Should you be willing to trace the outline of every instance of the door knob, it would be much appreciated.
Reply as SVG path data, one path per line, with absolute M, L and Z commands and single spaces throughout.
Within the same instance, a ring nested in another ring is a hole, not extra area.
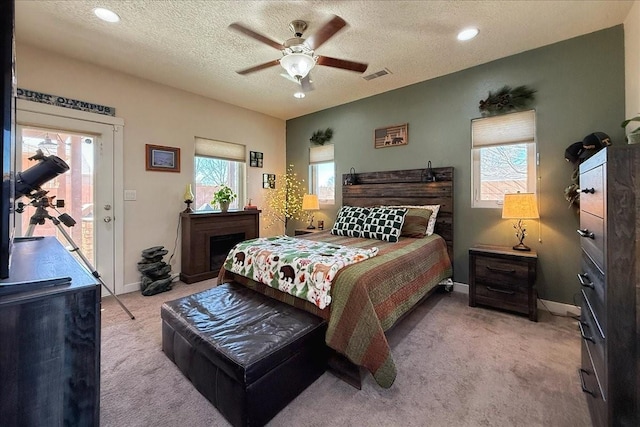
M 112 218 L 109 216 L 108 216 L 103 219 L 105 223 L 108 223 L 112 221 Z

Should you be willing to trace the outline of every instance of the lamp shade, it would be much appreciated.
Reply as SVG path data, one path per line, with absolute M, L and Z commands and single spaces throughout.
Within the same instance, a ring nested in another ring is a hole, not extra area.
M 534 193 L 513 193 L 509 194 L 505 194 L 502 213 L 502 219 L 532 219 L 539 218 L 539 215 L 537 207 L 536 197 Z
M 303 79 L 315 65 L 315 61 L 312 56 L 304 53 L 291 53 L 280 59 L 280 63 L 290 76 L 297 79 Z
M 303 210 L 319 210 L 319 203 L 318 196 L 314 194 L 308 195 L 310 194 L 306 194 L 303 196 L 302 209 Z

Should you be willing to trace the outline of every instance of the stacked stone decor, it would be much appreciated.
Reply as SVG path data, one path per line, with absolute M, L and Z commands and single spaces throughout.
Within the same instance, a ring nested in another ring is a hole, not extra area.
M 143 260 L 138 263 L 138 270 L 142 273 L 141 282 L 141 291 L 143 296 L 148 296 L 167 291 L 172 290 L 172 280 L 170 275 L 171 269 L 170 265 L 163 261 L 163 257 L 169 252 L 162 246 L 155 246 L 142 251 Z

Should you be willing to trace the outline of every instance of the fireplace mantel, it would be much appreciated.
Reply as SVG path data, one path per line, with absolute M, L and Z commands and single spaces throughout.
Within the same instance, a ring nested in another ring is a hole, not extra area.
M 260 210 L 239 210 L 224 212 L 198 212 L 181 214 L 182 226 L 182 248 L 180 280 L 186 283 L 192 283 L 216 277 L 227 253 L 232 246 L 240 241 L 259 237 L 259 218 Z

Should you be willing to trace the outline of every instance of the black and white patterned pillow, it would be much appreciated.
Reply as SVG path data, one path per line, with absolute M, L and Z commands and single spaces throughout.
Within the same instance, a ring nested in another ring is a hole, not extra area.
M 390 242 L 397 242 L 401 232 L 407 210 L 403 208 L 396 209 L 392 208 L 372 208 L 362 228 L 362 237 L 367 238 L 382 240 Z
M 343 236 L 356 237 L 361 237 L 362 227 L 370 211 L 368 208 L 345 206 L 343 206 L 339 212 L 336 220 L 331 231 L 331 234 Z

